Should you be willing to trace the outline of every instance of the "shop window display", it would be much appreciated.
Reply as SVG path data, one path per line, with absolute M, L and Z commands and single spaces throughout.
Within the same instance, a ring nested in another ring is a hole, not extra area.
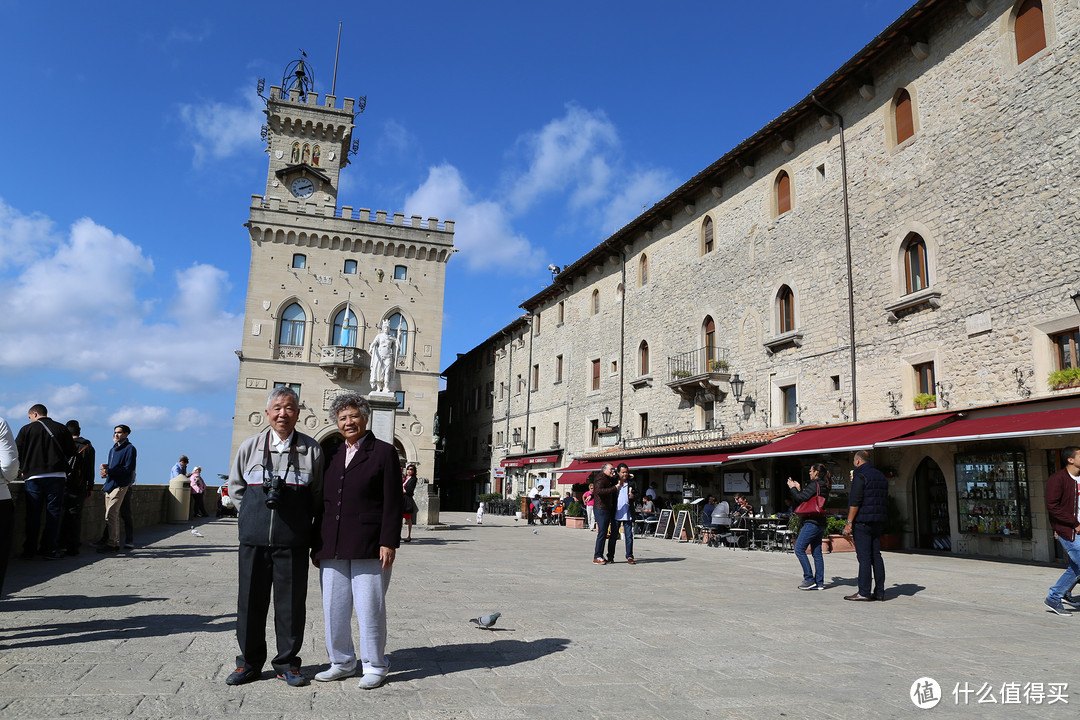
M 960 532 L 1014 537 L 1031 539 L 1031 521 L 1025 456 L 1023 452 L 999 452 L 995 453 L 957 455 L 955 459 Z

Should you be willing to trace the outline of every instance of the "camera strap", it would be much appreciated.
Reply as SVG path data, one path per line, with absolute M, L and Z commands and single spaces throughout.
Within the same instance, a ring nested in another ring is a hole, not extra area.
M 299 463 L 297 447 L 297 433 L 293 431 L 292 436 L 292 440 L 289 447 L 285 471 L 282 477 L 282 481 L 287 484 L 288 469 L 292 466 L 295 482 L 294 484 L 299 484 Z M 263 466 L 264 472 L 264 482 L 269 468 L 273 468 L 273 474 L 276 474 L 278 468 L 272 463 L 270 448 L 270 436 L 274 430 L 268 430 L 265 441 Z

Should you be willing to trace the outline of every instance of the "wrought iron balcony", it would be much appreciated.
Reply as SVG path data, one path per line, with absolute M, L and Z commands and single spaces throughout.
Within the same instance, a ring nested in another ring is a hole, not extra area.
M 323 346 L 319 363 L 320 366 L 331 379 L 353 380 L 359 378 L 370 365 L 370 359 L 367 351 L 360 348 L 348 346 Z
M 726 348 L 706 346 L 702 348 L 668 357 L 668 387 L 683 396 L 690 397 L 702 390 L 724 393 L 720 389 L 730 378 Z

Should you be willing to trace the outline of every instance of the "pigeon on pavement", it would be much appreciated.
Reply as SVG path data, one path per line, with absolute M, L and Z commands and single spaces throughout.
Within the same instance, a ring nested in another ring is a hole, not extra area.
M 501 614 L 500 612 L 495 612 L 490 614 L 481 616 L 470 620 L 470 622 L 476 623 L 478 627 L 489 629 L 493 627 Z

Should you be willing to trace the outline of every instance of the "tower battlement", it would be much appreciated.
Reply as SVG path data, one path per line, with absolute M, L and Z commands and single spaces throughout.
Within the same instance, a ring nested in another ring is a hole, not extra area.
M 356 221 L 366 223 L 442 231 L 454 233 L 455 220 L 440 220 L 434 217 L 424 218 L 418 215 L 406 217 L 404 213 L 396 212 L 392 213 L 382 210 L 373 211 L 367 208 L 355 209 L 351 206 L 340 206 L 324 205 L 314 202 L 305 202 L 295 199 L 282 199 L 254 194 L 251 197 L 251 209 L 283 211 L 305 215 Z
M 355 98 L 342 98 L 342 103 L 340 108 L 336 106 L 337 97 L 329 94 L 321 95 L 316 92 L 308 92 L 304 100 L 301 100 L 299 90 L 294 88 L 283 94 L 281 86 L 270 86 L 270 100 L 275 102 L 290 103 L 300 106 L 312 106 L 339 110 L 353 114 L 356 102 Z M 323 100 L 320 105 L 320 96 Z

